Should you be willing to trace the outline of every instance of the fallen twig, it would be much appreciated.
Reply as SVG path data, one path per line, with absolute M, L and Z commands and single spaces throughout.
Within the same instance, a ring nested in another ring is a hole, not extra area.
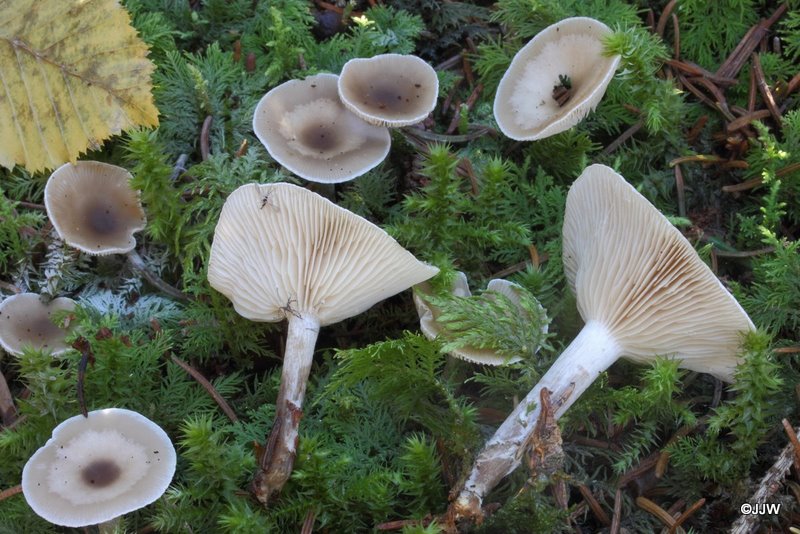
M 22 488 L 20 484 L 16 486 L 12 487 L 2 491 L 0 491 L 0 502 L 12 496 L 17 494 L 22 493 Z
M 603 524 L 607 526 L 611 526 L 611 520 L 605 512 L 589 488 L 583 484 L 578 484 L 578 489 L 591 510 L 598 520 Z
M 227 402 L 219 393 L 211 383 L 198 371 L 175 355 L 170 356 L 172 361 L 186 371 L 190 375 L 204 388 L 225 414 L 233 423 L 237 422 L 238 418 L 233 410 Z
M 759 90 L 768 109 L 776 123 L 780 126 L 782 123 L 781 115 L 777 108 L 773 95 L 765 79 L 759 56 L 755 52 L 752 56 L 753 71 L 757 84 Z

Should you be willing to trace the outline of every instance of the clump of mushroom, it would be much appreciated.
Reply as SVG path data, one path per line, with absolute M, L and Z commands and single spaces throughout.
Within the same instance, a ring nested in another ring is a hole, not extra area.
M 37 450 L 25 465 L 22 474 L 22 490 L 26 500 L 36 514 L 54 524 L 70 527 L 79 527 L 103 523 L 150 504 L 163 494 L 171 482 L 176 466 L 176 452 L 168 436 L 158 425 L 136 412 L 124 409 L 111 408 L 89 412 L 87 417 L 78 415 L 65 420 L 54 429 L 51 437 L 44 446 Z
M 137 192 L 130 187 L 129 181 L 132 177 L 128 171 L 120 167 L 96 161 L 80 161 L 63 165 L 52 173 L 45 187 L 44 200 L 49 218 L 59 236 L 69 245 L 90 254 L 103 255 L 129 252 L 137 245 L 133 234 L 145 228 L 146 218 Z
M 579 122 L 599 103 L 619 64 L 620 56 L 607 57 L 603 53 L 603 39 L 612 33 L 604 23 L 585 17 L 576 17 L 562 20 L 542 30 L 516 54 L 498 86 L 494 102 L 494 115 L 500 129 L 506 136 L 516 140 L 537 140 L 565 131 Z
M 516 309 L 516 318 L 498 316 L 494 317 L 495 322 L 507 322 L 518 318 L 520 322 L 533 323 L 542 323 L 541 333 L 543 337 L 548 332 L 548 323 L 543 320 L 545 313 L 539 302 L 534 301 L 534 313 L 524 307 L 520 301 L 521 287 L 514 283 L 503 279 L 491 279 L 480 297 L 483 308 L 495 302 L 498 297 L 508 299 Z M 430 341 L 442 335 L 445 340 L 451 337 L 450 327 L 455 326 L 442 315 L 441 301 L 432 295 L 432 287 L 428 281 L 414 286 L 414 300 L 420 320 L 420 330 Z M 445 350 L 452 356 L 475 363 L 494 366 L 515 363 L 523 359 L 517 354 L 506 354 L 494 347 L 482 345 L 479 339 L 475 344 L 447 343 Z M 468 298 L 472 296 L 466 276 L 463 272 L 457 271 L 450 290 L 450 298 Z M 532 354 L 538 351 L 540 343 L 534 343 L 528 348 Z
M 61 354 L 71 347 L 64 341 L 69 332 L 69 328 L 60 328 L 53 320 L 53 314 L 62 311 L 72 311 L 75 307 L 75 303 L 71 298 L 61 297 L 45 302 L 40 295 L 33 293 L 20 293 L 6 298 L 0 305 L 0 346 L 10 354 L 21 355 L 26 346 L 39 350 L 48 351 L 54 356 Z
M 353 179 L 365 173 L 383 161 L 390 149 L 391 139 L 387 129 L 366 123 L 346 108 L 339 99 L 337 84 L 340 77 L 333 74 L 319 74 L 300 80 L 290 80 L 270 90 L 259 102 L 255 110 L 253 121 L 254 132 L 272 157 L 294 174 L 310 181 L 325 183 L 337 183 Z
M 230 299 L 239 314 L 251 320 L 273 322 L 288 319 L 288 330 L 276 417 L 253 487 L 257 499 L 264 504 L 283 487 L 291 472 L 295 456 L 299 421 L 319 327 L 337 322 L 365 311 L 376 303 L 435 275 L 439 269 L 420 262 L 380 228 L 360 217 L 305 189 L 285 183 L 264 185 L 247 184 L 234 191 L 225 202 L 214 236 L 208 268 L 208 279 L 212 286 Z
M 499 481 L 519 465 L 521 448 L 535 428 L 540 412 L 540 394 L 544 388 L 560 403 L 553 413 L 556 418 L 563 414 L 598 376 L 622 356 L 645 364 L 660 354 L 679 360 L 681 367 L 711 374 L 729 383 L 739 359 L 736 355 L 742 333 L 755 329 L 747 314 L 699 257 L 691 245 L 666 218 L 618 174 L 604 165 L 591 165 L 575 182 L 568 193 L 563 231 L 563 262 L 568 282 L 577 298 L 578 309 L 586 325 L 533 389 L 517 406 L 488 442 L 478 457 L 453 506 L 455 517 L 479 517 L 482 499 Z
M 438 78 L 434 69 L 425 61 L 415 55 L 383 54 L 367 58 L 357 58 L 349 60 L 343 67 L 338 82 L 338 94 L 345 107 L 370 124 L 394 128 L 418 123 L 425 119 L 435 107 L 438 94 Z

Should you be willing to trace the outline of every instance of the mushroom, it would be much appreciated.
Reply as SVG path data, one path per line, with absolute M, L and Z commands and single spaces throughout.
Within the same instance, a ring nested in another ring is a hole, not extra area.
M 603 39 L 613 32 L 604 24 L 588 17 L 576 17 L 562 20 L 542 30 L 516 54 L 498 86 L 494 102 L 494 115 L 500 129 L 508 137 L 515 140 L 537 140 L 565 131 L 581 121 L 600 101 L 621 60 L 619 55 L 608 57 L 603 54 Z
M 319 74 L 300 80 L 291 80 L 274 88 L 264 95 L 256 107 L 253 120 L 254 132 L 274 159 L 293 173 L 307 180 L 323 183 L 337 183 L 350 180 L 367 172 L 381 162 L 389 152 L 391 140 L 387 129 L 368 124 L 346 109 L 339 99 L 337 88 L 338 76 L 333 74 Z
M 430 282 L 423 282 L 414 286 L 414 300 L 420 320 L 420 329 L 427 339 L 432 340 L 443 334 L 446 339 L 448 332 L 447 321 L 444 325 L 439 320 L 443 310 L 436 304 L 436 298 L 432 299 L 432 288 Z M 500 354 L 493 348 L 479 347 L 467 345 L 448 350 L 449 355 L 475 363 L 495 366 L 519 362 L 522 357 L 515 355 L 510 357 Z M 491 279 L 481 296 L 494 301 L 497 294 L 501 294 L 508 298 L 518 309 L 518 314 L 532 322 L 534 318 L 520 305 L 520 286 L 512 282 L 502 279 Z M 451 296 L 459 298 L 468 298 L 472 296 L 468 285 L 466 276 L 463 272 L 457 271 L 451 287 Z M 542 334 L 546 334 L 549 324 L 545 323 L 541 329 Z M 544 309 L 538 304 L 538 310 L 544 316 Z M 532 352 L 539 351 L 537 345 Z
M 54 312 L 65 311 L 72 311 L 75 307 L 75 302 L 71 299 L 64 297 L 60 297 L 45 303 L 37 293 L 20 293 L 6 298 L 0 305 L 0 346 L 10 354 L 21 355 L 27 345 L 37 350 L 50 351 L 53 356 L 59 355 L 71 347 L 64 341 L 69 329 L 57 326 L 53 321 L 52 316 Z
M 368 58 L 357 58 L 349 60 L 342 69 L 338 83 L 338 94 L 345 107 L 367 122 L 376 126 L 395 127 L 406 126 L 422 122 L 435 107 L 438 94 L 438 78 L 434 69 L 425 61 L 415 55 L 383 54 Z
M 48 216 L 59 236 L 69 245 L 90 254 L 103 255 L 132 251 L 136 244 L 133 234 L 143 229 L 147 223 L 139 198 L 139 194 L 128 185 L 132 176 L 128 171 L 120 167 L 96 161 L 79 161 L 62 165 L 52 173 L 45 187 L 44 199 Z
M 54 524 L 70 527 L 79 527 L 111 521 L 122 515 L 150 504 L 162 495 L 171 482 L 176 466 L 176 452 L 168 436 L 158 425 L 136 412 L 124 409 L 110 408 L 89 412 L 87 417 L 80 415 L 69 418 L 56 426 L 46 444 L 34 453 L 23 468 L 21 485 L 25 499 L 36 514 Z
M 499 481 L 519 465 L 521 449 L 535 428 L 540 412 L 538 401 L 542 390 L 546 388 L 554 400 L 554 417 L 559 418 L 602 372 L 622 356 L 645 364 L 659 354 L 677 359 L 683 368 L 711 374 L 726 382 L 732 382 L 741 334 L 755 328 L 746 313 L 699 257 L 691 245 L 665 217 L 617 173 L 604 165 L 592 165 L 584 170 L 568 192 L 563 230 L 563 258 L 566 277 L 577 298 L 578 309 L 586 325 L 526 397 L 517 406 L 487 443 L 477 459 L 454 505 L 456 517 L 479 517 L 481 500 Z
M 273 322 L 288 319 L 288 332 L 276 416 L 253 487 L 256 497 L 264 504 L 281 489 L 291 473 L 295 455 L 302 405 L 319 328 L 361 313 L 380 301 L 435 275 L 439 269 L 420 262 L 380 228 L 314 193 L 290 184 L 278 183 L 269 185 L 250 184 L 239 187 L 226 200 L 214 235 L 208 267 L 208 278 L 211 285 L 231 300 L 237 313 L 251 320 Z

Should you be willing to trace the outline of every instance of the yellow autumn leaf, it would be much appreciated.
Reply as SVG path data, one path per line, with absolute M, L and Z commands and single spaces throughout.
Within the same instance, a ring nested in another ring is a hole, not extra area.
M 150 78 L 154 66 L 147 58 L 148 48 L 130 24 L 130 17 L 117 0 L 0 0 L 0 165 L 10 168 L 19 163 L 33 172 L 57 167 L 68 161 L 74 161 L 81 152 L 98 147 L 103 140 L 135 125 L 157 126 L 158 111 L 153 103 Z

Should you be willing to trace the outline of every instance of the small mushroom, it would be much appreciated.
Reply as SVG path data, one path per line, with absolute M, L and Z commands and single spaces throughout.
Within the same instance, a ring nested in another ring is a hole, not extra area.
M 435 107 L 438 94 L 438 78 L 434 69 L 425 61 L 415 55 L 383 54 L 368 58 L 357 58 L 349 60 L 342 69 L 338 83 L 338 93 L 345 107 L 370 124 L 392 128 L 415 124 L 423 121 Z
M 96 161 L 80 161 L 63 165 L 52 173 L 45 187 L 44 199 L 48 216 L 59 236 L 69 245 L 90 254 L 101 255 L 124 253 L 133 250 L 136 244 L 133 234 L 143 229 L 147 223 L 138 192 L 130 188 L 129 181 L 132 177 L 128 171 L 120 167 Z
M 414 286 L 414 300 L 420 320 L 420 329 L 427 338 L 432 340 L 443 334 L 447 335 L 447 326 L 439 322 L 442 311 L 437 305 L 428 300 L 432 295 L 430 282 L 424 282 Z M 482 348 L 466 345 L 448 351 L 452 356 L 475 363 L 494 366 L 515 363 L 521 360 L 520 356 L 507 357 L 490 348 Z M 496 294 L 502 294 L 518 307 L 519 314 L 533 321 L 526 310 L 520 306 L 519 285 L 503 279 L 491 279 L 482 295 L 489 299 L 494 299 Z M 451 289 L 451 295 L 455 297 L 468 298 L 472 296 L 464 272 L 457 271 Z M 542 333 L 546 334 L 549 326 L 545 323 L 542 328 Z M 543 308 L 539 305 L 540 312 L 544 313 Z M 534 351 L 539 351 L 537 346 Z
M 382 300 L 435 275 L 439 269 L 420 262 L 380 228 L 308 190 L 286 183 L 266 185 L 247 184 L 234 191 L 225 202 L 214 236 L 208 267 L 208 279 L 212 286 L 231 300 L 237 313 L 251 320 L 273 322 L 288 319 L 288 330 L 276 416 L 253 486 L 256 497 L 265 505 L 272 495 L 280 491 L 292 471 L 304 395 L 313 358 L 314 348 L 320 327 L 357 315 Z
M 270 90 L 259 102 L 255 110 L 253 121 L 254 132 L 274 159 L 293 173 L 307 180 L 323 183 L 338 183 L 353 179 L 365 173 L 383 161 L 390 149 L 391 139 L 387 129 L 368 124 L 346 109 L 339 99 L 337 87 L 338 76 L 331 74 L 319 74 L 300 80 L 290 80 Z
M 562 20 L 542 30 L 516 54 L 498 86 L 494 102 L 494 116 L 502 132 L 513 140 L 537 140 L 565 131 L 581 121 L 600 101 L 619 64 L 620 56 L 607 57 L 603 53 L 603 39 L 613 32 L 604 24 L 588 17 L 576 17 Z
M 71 417 L 54 428 L 51 439 L 33 454 L 24 467 L 22 474 L 22 490 L 26 500 L 35 513 L 53 524 L 71 527 L 79 527 L 103 523 L 150 504 L 163 494 L 171 482 L 176 466 L 176 452 L 168 436 L 158 425 L 136 412 L 124 409 L 109 408 Z
M 37 350 L 50 351 L 53 356 L 59 355 L 71 347 L 64 340 L 70 329 L 59 328 L 53 321 L 53 313 L 61 311 L 72 311 L 75 307 L 75 301 L 65 297 L 60 297 L 47 302 L 43 301 L 40 295 L 33 293 L 20 293 L 6 298 L 0 305 L 0 346 L 10 354 L 21 355 L 25 346 L 29 346 Z
M 538 403 L 541 391 L 546 387 L 554 401 L 554 417 L 559 418 L 601 373 L 622 356 L 644 364 L 659 355 L 675 358 L 683 368 L 711 374 L 727 382 L 732 381 L 734 368 L 739 362 L 737 353 L 742 333 L 755 328 L 746 313 L 700 258 L 691 245 L 667 219 L 617 173 L 604 165 L 591 165 L 573 184 L 568 194 L 563 230 L 563 261 L 568 282 L 576 296 L 578 309 L 585 322 L 583 329 L 530 392 L 517 406 L 484 447 L 453 505 L 455 516 L 478 518 L 482 499 L 499 481 L 519 465 L 522 447 L 533 431 L 540 414 Z

